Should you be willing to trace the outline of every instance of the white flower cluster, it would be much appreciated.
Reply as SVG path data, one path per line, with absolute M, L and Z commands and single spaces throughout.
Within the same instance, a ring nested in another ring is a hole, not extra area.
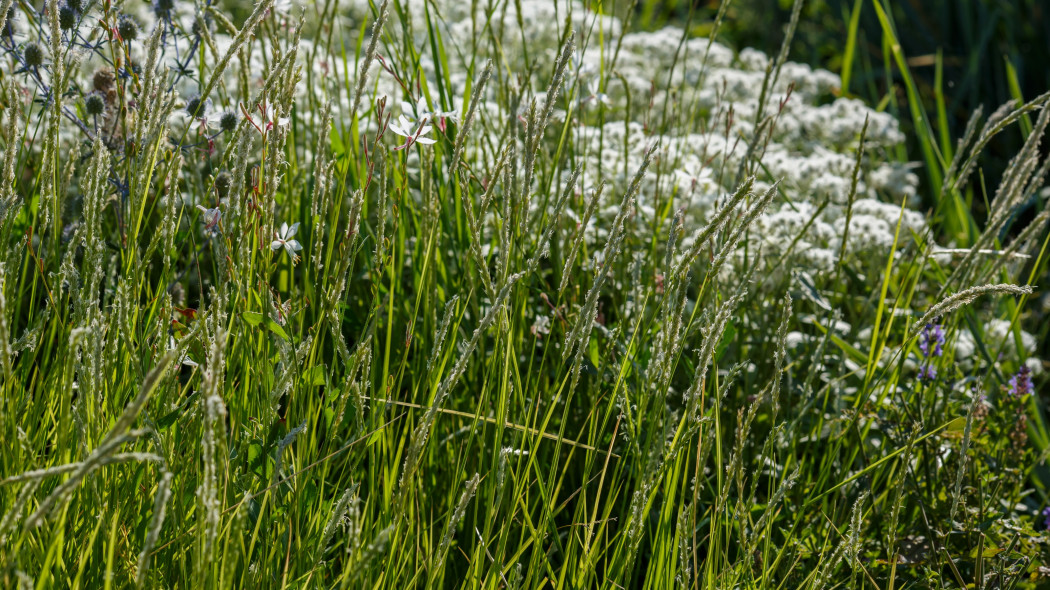
M 449 56 L 448 72 L 454 88 L 466 88 L 468 66 L 482 62 L 490 48 L 477 46 L 478 55 L 469 51 L 478 26 L 517 32 L 519 19 L 525 34 L 501 35 L 500 63 L 524 69 L 526 54 L 538 72 L 548 71 L 558 52 L 557 37 L 569 17 L 580 39 L 563 94 L 577 98 L 572 129 L 576 153 L 584 155 L 583 187 L 593 187 L 603 181 L 609 184 L 594 230 L 587 235 L 600 247 L 621 195 L 649 146 L 659 141 L 657 158 L 640 191 L 633 229 L 644 238 L 681 208 L 685 214 L 685 236 L 704 224 L 710 213 L 740 183 L 742 163 L 748 156 L 758 160 L 756 191 L 763 191 L 779 180 L 781 195 L 758 221 L 752 239 L 761 239 L 766 257 L 820 270 L 834 268 L 845 235 L 847 255 L 888 254 L 900 221 L 899 246 L 925 230 L 924 215 L 914 210 L 918 177 L 905 165 L 889 161 L 884 153 L 904 140 L 895 119 L 856 100 L 836 97 L 841 80 L 830 72 L 791 62 L 784 63 L 763 95 L 769 56 L 749 48 L 738 53 L 705 38 L 684 38 L 683 30 L 671 27 L 652 32 L 622 33 L 619 19 L 589 12 L 580 3 L 531 0 L 506 4 L 491 14 L 480 4 L 473 15 L 468 4 L 448 0 L 435 5 L 445 24 L 441 32 Z M 849 230 L 845 224 L 859 137 L 867 119 L 865 146 Z M 406 97 L 393 77 L 382 71 L 375 82 L 376 93 L 389 95 L 392 105 Z M 480 117 L 504 121 L 508 116 L 494 100 L 478 109 Z M 372 19 L 369 3 L 362 0 L 350 8 L 351 18 Z M 419 68 L 430 81 L 436 76 L 432 59 L 423 52 Z M 421 48 L 426 46 L 425 28 L 413 32 Z M 538 77 L 531 84 L 540 95 L 547 81 Z M 478 159 L 492 159 L 491 150 L 476 150 Z M 475 141 L 477 146 L 493 144 L 494 137 Z M 452 106 L 460 111 L 464 97 Z

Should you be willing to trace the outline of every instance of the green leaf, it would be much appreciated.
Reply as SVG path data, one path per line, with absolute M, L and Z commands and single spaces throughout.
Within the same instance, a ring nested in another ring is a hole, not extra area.
M 946 428 L 946 432 L 957 433 L 961 433 L 964 431 L 966 423 L 966 417 L 958 417 L 953 420 L 947 423 Z
M 596 368 L 599 367 L 599 363 L 598 344 L 596 338 L 591 338 L 589 342 L 588 349 L 588 357 L 590 361 Z
M 309 386 L 323 386 L 327 384 L 327 366 L 323 364 L 318 364 L 303 373 L 301 379 L 304 385 Z
M 282 339 L 286 341 L 290 341 L 290 338 L 281 326 L 271 319 L 267 318 L 266 321 L 266 325 L 268 329 Z
M 382 429 L 377 429 L 369 438 L 365 446 L 371 446 L 377 442 L 381 437 Z

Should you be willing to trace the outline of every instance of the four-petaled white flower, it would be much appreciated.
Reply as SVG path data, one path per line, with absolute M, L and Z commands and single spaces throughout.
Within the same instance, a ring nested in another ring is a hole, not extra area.
M 272 130 L 276 127 L 284 127 L 288 125 L 291 120 L 287 117 L 278 116 L 275 108 L 267 103 L 264 103 L 257 106 L 261 114 L 261 118 L 257 123 L 241 104 L 241 109 L 247 119 L 265 139 L 268 132 Z
M 271 105 L 265 104 L 259 107 L 263 117 L 263 123 L 266 131 L 272 130 L 275 127 L 286 127 L 289 123 L 289 117 L 275 117 L 276 113 L 276 109 L 272 108 Z
M 297 252 L 302 251 L 302 246 L 294 237 L 300 225 L 297 221 L 290 228 L 287 223 L 282 223 L 280 230 L 276 235 L 270 246 L 272 251 L 276 251 L 284 248 L 292 258 L 293 262 L 298 259 Z
M 424 136 L 432 130 L 432 126 L 424 118 L 417 122 L 413 122 L 401 114 L 397 122 L 389 124 L 389 129 L 398 135 L 406 138 L 405 143 L 394 148 L 396 150 L 404 149 L 417 142 L 424 145 L 436 144 L 436 140 Z
M 599 105 L 609 107 L 613 104 L 611 100 L 607 94 L 600 92 L 594 93 L 581 99 L 581 104 L 585 106 L 597 106 Z
M 433 111 L 428 107 L 425 96 L 421 95 L 414 105 L 406 101 L 401 101 L 401 106 L 403 113 L 413 113 L 416 119 L 419 124 L 435 122 L 440 131 L 444 132 L 446 128 L 446 120 L 450 119 L 454 122 L 458 122 L 459 115 L 457 111 Z

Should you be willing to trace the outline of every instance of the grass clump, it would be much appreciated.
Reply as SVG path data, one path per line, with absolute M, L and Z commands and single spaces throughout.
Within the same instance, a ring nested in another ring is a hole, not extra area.
M 918 176 L 895 156 L 904 140 L 894 117 L 838 94 L 839 76 L 786 59 L 801 2 L 777 57 L 717 42 L 721 12 L 706 39 L 673 27 L 648 33 L 582 2 L 326 1 L 308 5 L 262 0 L 255 5 L 161 2 L 148 5 L 1 3 L 3 52 L 0 219 L 0 569 L 3 585 L 82 587 L 755 587 L 1038 586 L 1045 547 L 1044 425 L 1036 338 L 1021 325 L 1041 319 L 1027 304 L 1045 267 L 1046 213 L 1018 228 L 1015 213 L 1043 189 L 1046 167 L 1039 156 L 1050 113 L 1044 96 L 975 118 L 944 174 L 944 194 L 970 186 L 986 141 L 1031 114 L 1035 121 L 969 243 L 952 242 L 919 210 Z

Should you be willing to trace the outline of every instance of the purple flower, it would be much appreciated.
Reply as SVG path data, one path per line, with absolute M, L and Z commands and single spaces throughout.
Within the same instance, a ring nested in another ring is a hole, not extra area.
M 924 328 L 920 340 L 919 347 L 924 357 L 928 358 L 931 356 L 941 357 L 943 353 L 943 346 L 945 342 L 945 338 L 942 326 L 939 324 L 932 324 L 928 323 Z
M 937 375 L 936 367 L 935 369 L 931 364 L 926 364 L 919 368 L 919 379 L 926 382 L 931 382 L 936 379 Z
M 1045 518 L 1044 522 L 1044 526 L 1048 529 L 1050 529 L 1050 507 L 1043 508 L 1042 514 Z
M 1017 373 L 1009 380 L 1007 393 L 1011 396 L 1016 397 L 1023 397 L 1032 393 L 1033 387 L 1029 368 L 1023 365 Z

